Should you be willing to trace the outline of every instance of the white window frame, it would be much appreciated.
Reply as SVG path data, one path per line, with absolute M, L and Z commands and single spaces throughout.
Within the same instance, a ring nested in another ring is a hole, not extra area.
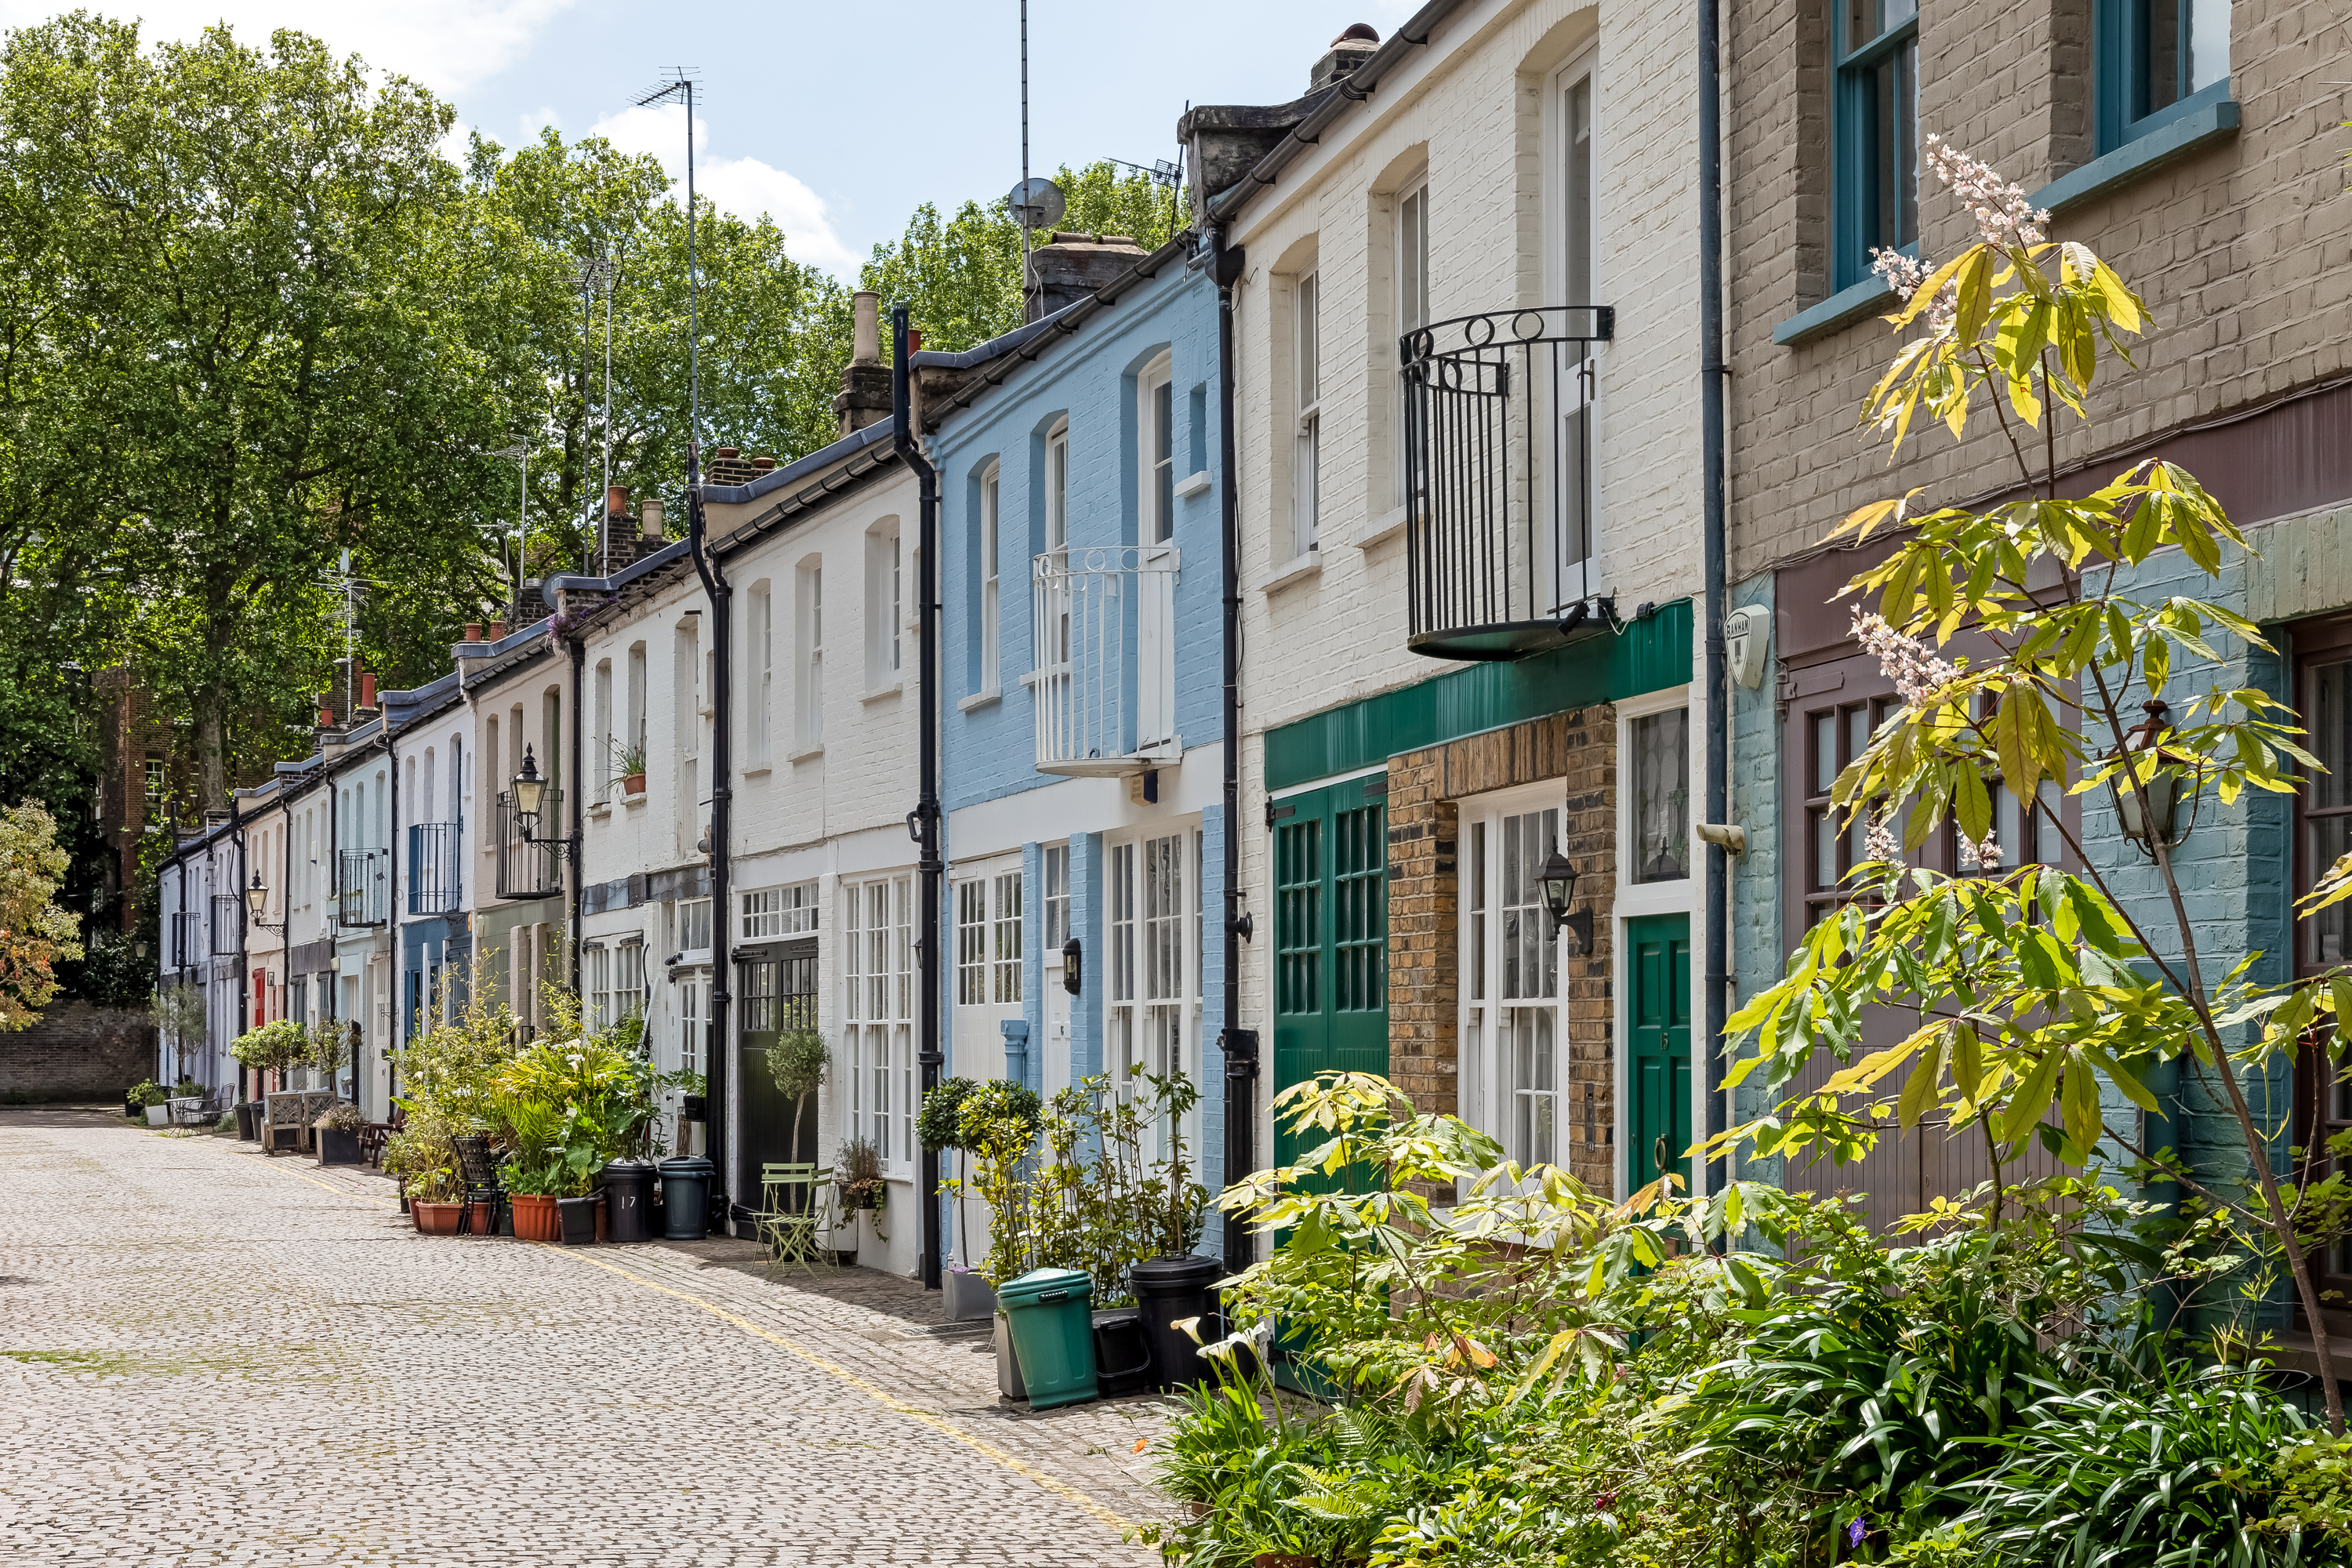
M 761 582 L 752 591 L 753 627 L 757 676 L 757 686 L 751 725 L 750 766 L 763 768 L 772 762 L 772 723 L 773 680 L 773 608 L 772 585 Z
M 593 687 L 596 715 L 596 748 L 600 760 L 594 771 L 596 784 L 595 799 L 599 804 L 608 800 L 617 775 L 616 760 L 614 755 L 614 672 L 611 658 L 599 659 L 595 668 Z
M 899 531 L 895 520 L 871 528 L 866 536 L 867 581 L 866 689 L 871 694 L 896 689 L 901 681 L 900 642 L 902 556 Z
M 803 563 L 795 574 L 799 602 L 795 617 L 799 679 L 796 706 L 794 749 L 796 755 L 806 755 L 820 750 L 824 742 L 824 574 L 821 560 Z
M 1103 1060 L 1114 1091 L 1123 1096 L 1147 1091 L 1141 1073 L 1181 1074 L 1198 1082 L 1201 1071 L 1201 829 L 1197 820 L 1155 825 L 1105 841 L 1101 930 Z M 1198 1111 L 1185 1123 L 1184 1133 L 1197 1153 Z M 1150 1151 L 1156 1155 L 1161 1146 L 1155 1130 Z
M 678 900 L 674 907 L 674 916 L 677 950 L 685 955 L 681 962 L 688 963 L 709 962 L 712 946 L 712 900 L 705 897 L 700 899 Z
M 1618 863 L 1613 898 L 1614 915 L 1622 919 L 1654 913 L 1686 912 L 1697 907 L 1696 889 L 1703 879 L 1694 874 L 1703 849 L 1695 831 L 1699 817 L 1695 775 L 1700 763 L 1692 754 L 1696 713 L 1688 687 L 1679 687 L 1622 700 L 1617 708 L 1619 773 L 1617 809 Z M 1685 810 L 1689 818 L 1685 877 L 1646 883 L 1635 880 L 1639 850 L 1633 768 L 1633 738 L 1636 721 L 1679 709 L 1685 710 Z
M 1320 500 L 1320 406 L 1319 272 L 1311 268 L 1297 276 L 1292 284 L 1292 386 L 1295 423 L 1292 481 L 1294 554 L 1303 556 L 1319 548 Z
M 1553 301 L 1570 307 L 1596 304 L 1602 289 L 1601 237 L 1603 120 L 1601 111 L 1597 51 L 1586 49 L 1552 72 L 1545 100 L 1544 260 L 1547 290 Z M 1584 477 L 1591 501 L 1585 539 L 1581 539 L 1582 555 L 1546 564 L 1561 580 L 1541 585 L 1556 598 L 1566 593 L 1565 577 L 1576 571 L 1580 586 L 1589 585 L 1602 541 L 1601 491 L 1598 471 L 1601 442 L 1600 406 L 1583 375 L 1563 377 L 1560 396 L 1566 405 L 1554 412 L 1555 426 L 1581 409 L 1589 423 L 1592 466 Z M 1580 86 L 1585 117 L 1583 152 L 1577 153 L 1574 96 Z M 1590 374 L 1596 383 L 1601 373 L 1600 348 L 1594 348 Z M 1575 231 L 1580 215 L 1583 230 Z
M 613 1000 L 614 1023 L 634 1015 L 643 1019 L 647 1005 L 645 962 L 646 948 L 641 937 L 633 936 L 614 943 Z
M 1457 805 L 1459 1103 L 1465 1120 L 1497 1139 L 1514 1163 L 1569 1165 L 1572 1120 L 1568 990 L 1570 976 L 1565 931 L 1551 931 L 1538 877 L 1549 848 L 1544 843 L 1521 849 L 1519 902 L 1508 902 L 1507 847 L 1513 822 L 1524 837 L 1530 816 L 1558 835 L 1567 825 L 1563 784 L 1557 780 L 1464 799 Z M 1549 1083 L 1526 1082 L 1517 1050 L 1518 1026 L 1549 1035 Z M 1517 951 L 1522 960 L 1532 952 L 1549 968 L 1532 989 L 1521 978 L 1517 995 L 1507 995 L 1507 950 L 1511 944 L 1513 910 L 1519 914 Z M 1549 1144 L 1529 1139 L 1534 1128 L 1521 1123 L 1522 1106 L 1549 1111 Z M 1537 921 L 1534 943 L 1528 942 L 1526 921 Z M 1506 1021 L 1515 1026 L 1507 1046 Z
M 980 478 L 980 562 L 982 577 L 980 598 L 980 682 L 975 695 L 992 695 L 1001 691 L 1000 650 L 1002 550 L 1001 523 L 1002 465 L 992 459 L 984 466 Z
M 611 1028 L 615 1021 L 611 985 L 611 952 L 601 942 L 588 942 L 582 945 L 583 984 L 586 1005 L 586 1022 L 591 1030 L 601 1033 Z
M 1412 175 L 1395 197 L 1393 231 L 1394 340 L 1429 324 L 1431 319 L 1428 269 L 1430 188 L 1426 170 Z M 1398 508 L 1408 503 L 1406 408 L 1402 376 L 1393 378 L 1391 389 L 1391 444 L 1394 456 L 1394 493 Z
M 746 942 L 813 933 L 818 930 L 818 883 L 807 880 L 796 883 L 742 891 L 739 897 L 739 940 Z
M 1049 554 L 1066 553 L 1068 547 L 1068 486 L 1070 461 L 1070 426 L 1066 416 L 1058 420 L 1049 428 L 1045 447 L 1045 548 Z
M 842 883 L 845 1068 L 849 1078 L 843 1135 L 866 1137 L 875 1143 L 887 1173 L 905 1177 L 913 1169 L 914 1065 L 914 994 L 911 873 L 900 873 Z
M 1136 413 L 1139 455 L 1139 542 L 1147 546 L 1172 543 L 1175 523 L 1176 451 L 1178 430 L 1173 395 L 1172 351 L 1160 353 L 1138 376 L 1136 385 Z M 1163 405 L 1168 419 L 1163 432 L 1158 416 Z

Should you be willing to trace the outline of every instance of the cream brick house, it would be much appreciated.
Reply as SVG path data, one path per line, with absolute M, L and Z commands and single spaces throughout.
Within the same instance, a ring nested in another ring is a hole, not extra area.
M 1269 1047 L 1258 1112 L 1281 1087 L 1328 1067 L 1386 1071 L 1427 1109 L 1456 1110 L 1501 1139 L 1515 1160 L 1559 1163 L 1601 1191 L 1624 1192 L 1674 1168 L 1705 1114 L 1692 1054 L 1694 939 L 1702 915 L 1693 800 L 1703 713 L 1693 693 L 1701 563 L 1696 15 L 1690 8 L 1494 0 L 1423 8 L 1385 44 L 1359 26 L 1314 65 L 1308 95 L 1282 107 L 1194 109 L 1180 127 L 1196 171 L 1195 221 L 1245 254 L 1232 284 L 1236 488 L 1242 545 L 1243 877 L 1255 938 L 1243 958 L 1244 1010 Z M 1578 878 L 1559 930 L 1538 879 L 1556 849 Z

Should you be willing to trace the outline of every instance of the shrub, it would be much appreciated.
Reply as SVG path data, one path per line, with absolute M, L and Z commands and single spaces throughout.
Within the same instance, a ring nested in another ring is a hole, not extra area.
M 166 1089 L 149 1079 L 132 1086 L 125 1096 L 130 1102 L 142 1107 L 150 1107 L 165 1103 L 170 1097 Z
M 341 1102 L 331 1107 L 313 1121 L 313 1131 L 353 1133 L 360 1131 L 364 1125 L 364 1118 L 358 1106 L 350 1102 Z

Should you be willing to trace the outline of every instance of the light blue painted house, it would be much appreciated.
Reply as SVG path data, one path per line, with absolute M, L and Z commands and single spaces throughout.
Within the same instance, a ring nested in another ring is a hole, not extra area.
M 1142 1091 L 1144 1073 L 1192 1077 L 1202 1095 L 1183 1132 L 1212 1188 L 1221 1169 L 1224 1079 L 1217 1040 L 1223 977 L 1221 472 L 1216 438 L 1217 294 L 1185 235 L 1157 251 L 1071 236 L 1036 251 L 1029 325 L 967 352 L 915 355 L 923 417 L 941 493 L 942 795 L 949 867 L 943 916 L 947 1075 L 1019 1079 L 1047 1095 L 1095 1073 Z

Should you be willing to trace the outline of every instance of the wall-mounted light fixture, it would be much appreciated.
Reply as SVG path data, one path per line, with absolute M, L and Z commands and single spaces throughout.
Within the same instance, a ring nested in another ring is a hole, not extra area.
M 1062 949 L 1063 967 L 1063 983 L 1066 990 L 1072 995 L 1080 994 L 1082 987 L 1082 949 L 1079 940 L 1074 935 L 1065 942 Z
M 1581 909 L 1572 909 L 1579 873 L 1556 846 L 1541 868 L 1538 879 L 1555 937 L 1563 927 L 1573 932 L 1578 940 L 1580 952 L 1589 953 L 1591 950 L 1593 916 L 1589 904 Z
M 2123 834 L 2149 859 L 2156 859 L 2159 844 L 2168 852 L 2183 843 L 2195 824 L 2201 799 L 2202 772 L 2197 773 L 2190 786 L 2188 820 L 2180 821 L 2181 784 L 2190 767 L 2189 759 L 2161 742 L 2168 729 L 2168 704 L 2159 700 L 2144 702 L 2145 722 L 2127 733 L 2120 755 L 2151 753 L 2156 761 L 2135 790 L 2132 781 L 2134 769 L 2118 770 L 2108 781 Z

